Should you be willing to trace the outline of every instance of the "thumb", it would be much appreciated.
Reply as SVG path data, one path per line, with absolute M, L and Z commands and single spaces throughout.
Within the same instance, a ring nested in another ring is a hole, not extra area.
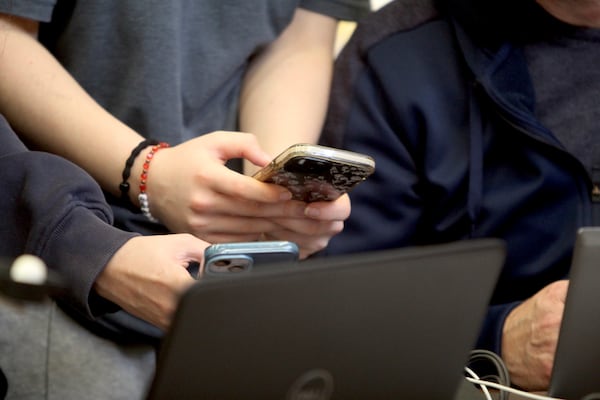
M 169 235 L 175 247 L 176 254 L 182 263 L 186 264 L 190 262 L 194 262 L 202 263 L 204 256 L 204 249 L 211 244 L 188 233 L 182 233 L 180 234 L 173 234 Z

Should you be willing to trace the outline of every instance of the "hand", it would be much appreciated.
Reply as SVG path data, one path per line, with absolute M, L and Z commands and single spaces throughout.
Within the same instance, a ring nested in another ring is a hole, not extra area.
M 174 234 L 172 235 L 142 236 L 135 237 L 126 242 L 113 256 L 102 273 L 98 276 L 94 287 L 99 295 L 113 302 L 132 314 L 161 328 L 167 330 L 178 302 L 179 296 L 195 281 L 188 272 L 186 268 L 190 261 L 202 262 L 204 249 L 209 244 L 188 234 Z
M 265 231 L 264 239 L 275 240 L 288 240 L 296 243 L 300 250 L 300 258 L 305 258 L 312 254 L 325 248 L 332 236 L 342 231 L 344 224 L 344 220 L 348 218 L 351 209 L 349 196 L 346 194 L 334 201 L 324 201 L 305 204 L 304 216 L 297 218 L 274 218 L 278 225 L 274 230 Z
M 260 149 L 255 137 L 250 134 L 220 131 L 201 136 L 171 148 L 164 149 L 156 153 L 149 172 L 147 188 L 151 212 L 173 232 L 187 232 L 210 242 L 252 241 L 258 239 L 262 233 L 272 230 L 277 226 L 270 218 L 277 217 L 303 217 L 304 207 L 302 203 L 289 201 L 291 194 L 287 189 L 279 186 L 260 182 L 250 177 L 235 172 L 224 165 L 227 160 L 234 158 L 244 158 L 260 166 L 264 166 L 270 161 L 270 157 Z
M 507 316 L 503 329 L 502 350 L 502 355 L 510 374 L 512 383 L 526 390 L 545 390 L 549 385 L 563 312 L 568 285 L 568 281 L 562 280 L 551 283 L 517 307 Z

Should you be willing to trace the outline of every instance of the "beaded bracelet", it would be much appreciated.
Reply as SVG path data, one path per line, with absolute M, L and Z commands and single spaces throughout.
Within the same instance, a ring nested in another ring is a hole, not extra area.
M 150 212 L 148 196 L 146 192 L 148 172 L 150 164 L 153 158 L 155 153 L 161 149 L 169 147 L 169 143 L 161 142 L 152 147 L 152 149 L 147 154 L 145 160 L 143 164 L 142 171 L 140 177 L 139 193 L 138 198 L 140 204 L 140 208 L 143 214 L 146 218 L 152 222 L 159 222 Z
M 160 143 L 159 141 L 152 139 L 145 139 L 136 146 L 132 151 L 130 155 L 126 161 L 125 166 L 122 173 L 122 181 L 119 185 L 119 189 L 121 192 L 121 199 L 127 203 L 131 203 L 129 196 L 130 185 L 128 181 L 130 176 L 132 167 L 136 157 L 140 154 L 142 150 L 149 146 L 156 145 Z

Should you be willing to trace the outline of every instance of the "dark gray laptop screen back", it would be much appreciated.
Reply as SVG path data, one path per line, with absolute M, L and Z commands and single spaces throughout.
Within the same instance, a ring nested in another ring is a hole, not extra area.
M 555 397 L 578 400 L 589 394 L 595 393 L 599 395 L 593 398 L 600 398 L 600 244 L 600 228 L 582 228 L 578 233 L 575 244 L 569 285 L 550 386 L 550 394 Z
M 265 270 L 242 276 L 201 281 L 190 289 L 182 299 L 173 325 L 161 349 L 157 371 L 149 398 L 206 399 L 388 399 L 392 398 L 446 400 L 452 397 L 462 378 L 463 367 L 476 340 L 485 311 L 504 259 L 504 246 L 499 240 L 482 240 L 419 248 L 392 250 L 348 256 L 304 261 L 295 269 L 274 265 Z

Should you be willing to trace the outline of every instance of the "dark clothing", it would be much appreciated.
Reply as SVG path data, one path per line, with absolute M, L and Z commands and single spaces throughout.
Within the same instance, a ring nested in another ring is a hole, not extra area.
M 5 376 L 2 370 L 0 370 L 0 399 L 5 399 L 8 388 L 8 384 Z
M 121 231 L 111 225 L 113 216 L 101 190 L 94 180 L 80 168 L 57 156 L 40 152 L 28 151 L 11 129 L 4 118 L 0 116 L 0 181 L 3 185 L 0 200 L 0 257 L 16 257 L 24 253 L 38 255 L 53 270 L 60 274 L 69 289 L 65 297 L 57 300 L 82 322 L 93 321 L 100 316 L 119 309 L 116 305 L 98 296 L 91 287 L 115 252 L 128 240 L 138 234 Z
M 509 41 L 499 41 L 497 35 L 478 34 L 478 30 L 497 25 L 480 20 L 469 24 L 469 16 L 440 9 L 430 0 L 397 0 L 365 19 L 338 59 L 329 116 L 322 138 L 323 144 L 342 147 L 372 155 L 377 163 L 375 174 L 351 192 L 352 212 L 343 232 L 332 239 L 327 254 L 335 254 L 407 246 L 431 244 L 480 237 L 500 237 L 508 243 L 506 265 L 499 279 L 477 346 L 500 352 L 502 327 L 506 316 L 515 306 L 553 281 L 567 277 L 575 235 L 578 227 L 597 224 L 592 217 L 592 180 L 581 162 L 566 150 L 557 137 L 536 118 L 534 91 L 520 42 L 528 37 L 528 31 L 514 32 Z M 533 9 L 532 16 L 543 18 L 543 24 L 530 19 L 531 26 L 554 26 L 539 9 Z
M 570 152 L 579 158 L 590 174 L 595 169 L 600 169 L 600 143 L 596 140 L 600 118 L 600 70 L 597 66 L 600 55 L 600 29 L 579 28 L 567 34 L 551 35 L 541 40 L 524 44 L 523 48 L 535 91 L 536 115 L 543 125 L 549 128 L 565 147 Z

